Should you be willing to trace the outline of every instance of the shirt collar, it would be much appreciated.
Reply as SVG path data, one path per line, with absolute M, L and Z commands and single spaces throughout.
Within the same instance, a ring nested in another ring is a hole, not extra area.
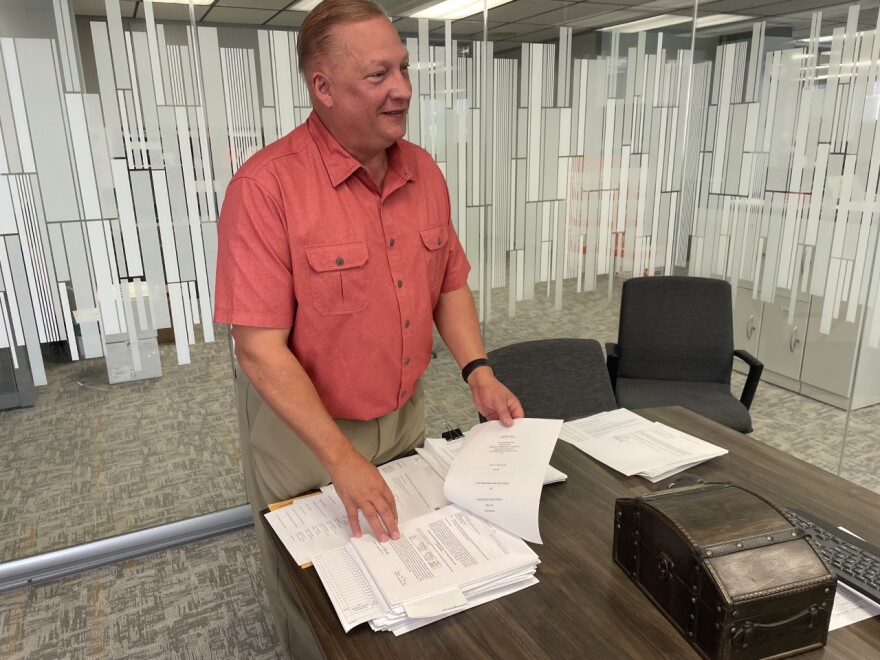
M 361 168 L 361 164 L 345 150 L 331 134 L 318 116 L 313 110 L 307 120 L 307 126 L 310 134 L 317 146 L 331 183 L 335 188 L 354 174 Z M 411 181 L 413 168 L 409 165 L 398 140 L 387 149 L 389 172 L 393 171 L 404 181 Z

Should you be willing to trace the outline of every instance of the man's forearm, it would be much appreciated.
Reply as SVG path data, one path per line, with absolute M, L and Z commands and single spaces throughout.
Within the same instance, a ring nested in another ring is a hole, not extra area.
M 309 377 L 295 356 L 284 346 L 242 348 L 238 344 L 236 353 L 240 367 L 263 399 L 273 410 L 303 441 L 329 472 L 348 452 L 354 451 L 350 443 L 330 416 L 320 399 Z
M 464 366 L 472 360 L 487 356 L 482 340 L 472 292 L 465 286 L 457 290 L 442 294 L 434 311 L 434 320 L 441 337 L 460 367 Z
M 240 366 L 264 400 L 310 449 L 326 469 L 344 506 L 352 533 L 358 537 L 361 533 L 358 511 L 363 513 L 373 532 L 380 541 L 399 537 L 395 499 L 384 479 L 370 461 L 358 452 L 328 413 L 311 380 L 299 361 L 288 348 L 287 341 L 290 329 L 272 329 L 243 326 L 233 326 L 233 335 L 236 340 L 236 354 Z

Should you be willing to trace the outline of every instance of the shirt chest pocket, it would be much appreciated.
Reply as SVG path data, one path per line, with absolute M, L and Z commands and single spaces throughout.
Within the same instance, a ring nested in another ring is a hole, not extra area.
M 445 272 L 448 253 L 448 225 L 444 224 L 420 230 L 421 239 L 424 248 L 423 253 L 428 281 L 431 287 L 441 286 Z
M 366 264 L 368 260 L 368 251 L 365 241 L 340 244 L 307 246 L 305 250 L 310 269 L 311 291 L 315 309 L 326 315 L 342 315 L 361 311 L 366 307 L 368 299 L 368 277 Z

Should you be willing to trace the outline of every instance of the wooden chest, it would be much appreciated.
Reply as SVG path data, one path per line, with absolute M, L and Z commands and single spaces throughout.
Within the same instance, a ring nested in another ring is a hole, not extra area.
M 837 580 L 800 530 L 794 528 L 778 508 L 756 494 L 730 484 L 705 484 L 616 500 L 613 558 L 703 658 L 736 659 L 783 657 L 818 648 L 825 644 Z

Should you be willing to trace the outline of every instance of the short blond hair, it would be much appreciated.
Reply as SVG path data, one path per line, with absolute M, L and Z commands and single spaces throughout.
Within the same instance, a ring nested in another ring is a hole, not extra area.
M 373 0 L 324 0 L 310 11 L 301 26 L 298 37 L 297 50 L 300 71 L 304 74 L 308 73 L 313 62 L 329 53 L 332 49 L 332 29 L 341 24 L 357 22 L 380 16 L 387 18 L 387 12 Z

